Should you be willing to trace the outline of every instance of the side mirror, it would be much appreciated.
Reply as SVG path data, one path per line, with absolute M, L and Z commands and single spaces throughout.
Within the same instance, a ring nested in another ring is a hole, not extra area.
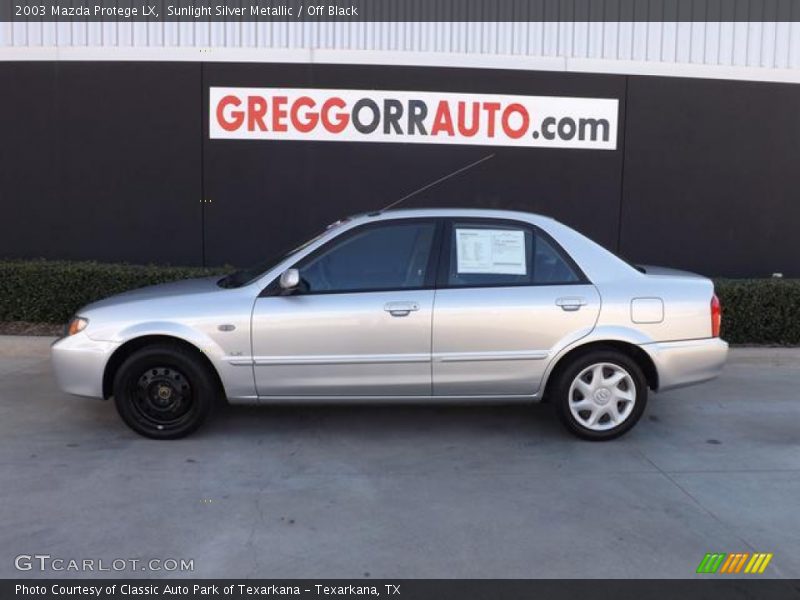
M 298 270 L 294 268 L 290 268 L 282 273 L 279 280 L 279 284 L 282 290 L 289 291 L 296 289 L 300 283 L 300 275 Z

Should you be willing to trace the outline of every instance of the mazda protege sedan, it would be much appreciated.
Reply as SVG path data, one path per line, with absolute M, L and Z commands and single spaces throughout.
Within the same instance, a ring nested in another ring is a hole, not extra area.
M 582 438 L 606 441 L 633 428 L 645 409 L 648 393 L 706 381 L 718 375 L 726 359 L 727 344 L 719 338 L 721 310 L 710 279 L 677 270 L 632 266 L 574 230 L 550 218 L 527 213 L 489 210 L 428 209 L 385 211 L 346 218 L 279 259 L 225 276 L 183 281 L 135 290 L 85 306 L 68 324 L 66 336 L 53 343 L 52 360 L 60 387 L 70 394 L 113 399 L 124 422 L 143 436 L 163 439 L 184 437 L 201 425 L 217 402 L 246 403 L 356 401 L 496 401 L 551 402 L 566 428 Z

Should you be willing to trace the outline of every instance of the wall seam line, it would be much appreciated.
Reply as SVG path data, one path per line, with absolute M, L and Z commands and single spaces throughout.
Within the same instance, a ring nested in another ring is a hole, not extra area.
M 627 137 L 628 129 L 627 125 L 629 96 L 629 87 L 630 75 L 625 75 L 624 105 L 624 114 L 621 119 L 622 125 L 622 144 L 621 148 L 622 152 L 620 175 L 620 186 L 618 216 L 617 227 L 617 235 L 616 252 L 621 255 L 622 226 L 623 220 L 623 212 L 625 185 L 625 166 L 627 154 Z

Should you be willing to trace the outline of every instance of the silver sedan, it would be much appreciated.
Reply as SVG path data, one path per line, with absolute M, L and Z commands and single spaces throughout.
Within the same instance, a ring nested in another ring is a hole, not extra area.
M 568 430 L 583 438 L 605 441 L 631 429 L 644 412 L 649 390 L 661 391 L 717 377 L 726 359 L 727 344 L 719 338 L 721 310 L 710 279 L 670 269 L 634 267 L 572 229 L 552 219 L 524 212 L 432 209 L 389 211 L 360 215 L 335 223 L 320 235 L 273 261 L 223 277 L 188 280 L 131 291 L 82 308 L 68 325 L 67 334 L 52 345 L 52 360 L 60 387 L 70 394 L 113 399 L 122 418 L 134 431 L 151 438 L 179 438 L 197 429 L 217 403 L 444 401 L 549 401 Z

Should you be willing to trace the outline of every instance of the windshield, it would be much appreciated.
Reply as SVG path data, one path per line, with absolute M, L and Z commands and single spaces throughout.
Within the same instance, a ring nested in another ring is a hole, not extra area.
M 250 283 L 262 275 L 276 266 L 291 255 L 302 250 L 315 242 L 329 231 L 332 227 L 328 227 L 326 230 L 293 249 L 279 253 L 279 254 L 248 268 L 238 270 L 220 279 L 217 283 L 220 287 L 227 288 L 234 288 L 241 287 Z

